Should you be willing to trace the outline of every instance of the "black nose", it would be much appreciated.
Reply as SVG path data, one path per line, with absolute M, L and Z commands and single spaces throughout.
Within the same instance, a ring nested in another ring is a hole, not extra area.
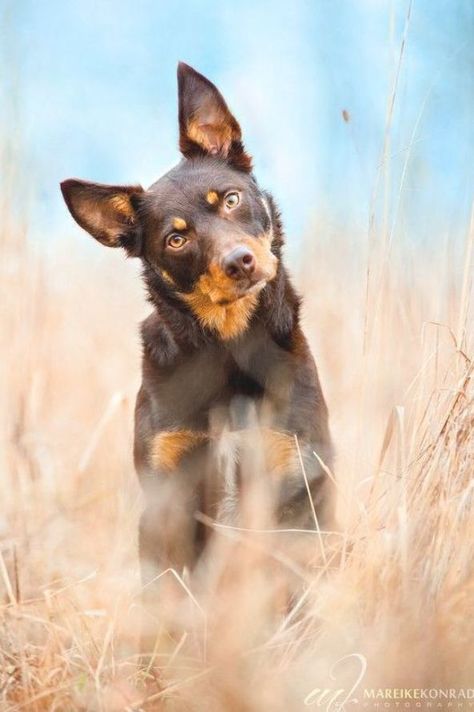
M 246 277 L 250 277 L 255 270 L 255 257 L 249 249 L 245 247 L 238 247 L 231 252 L 223 261 L 223 267 L 226 274 L 233 279 L 237 280 Z

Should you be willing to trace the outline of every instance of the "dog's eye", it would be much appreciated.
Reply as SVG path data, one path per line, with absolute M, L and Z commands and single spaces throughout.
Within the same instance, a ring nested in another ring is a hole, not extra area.
M 234 191 L 227 193 L 224 200 L 225 204 L 225 205 L 228 209 L 232 209 L 238 206 L 240 202 L 240 196 L 238 192 Z
M 181 248 L 187 241 L 186 237 L 176 233 L 174 233 L 167 237 L 167 246 L 172 248 L 177 249 Z

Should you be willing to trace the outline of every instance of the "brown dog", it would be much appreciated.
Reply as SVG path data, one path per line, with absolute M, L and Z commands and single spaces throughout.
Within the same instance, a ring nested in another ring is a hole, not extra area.
M 270 195 L 260 189 L 252 172 L 251 159 L 242 145 L 240 128 L 216 87 L 188 65 L 178 65 L 180 147 L 184 160 L 145 191 L 139 186 L 108 186 L 71 179 L 60 185 L 68 208 L 78 224 L 106 246 L 119 247 L 142 260 L 144 277 L 153 311 L 142 325 L 143 353 L 143 382 L 137 398 L 135 429 L 135 463 L 147 503 L 140 525 L 140 554 L 144 584 L 153 580 L 167 567 L 192 569 L 207 540 L 194 512 L 199 511 L 220 520 L 238 522 L 243 479 L 242 461 L 249 452 L 254 452 L 271 497 L 273 520 L 284 526 L 313 526 L 314 512 L 322 528 L 331 516 L 326 477 L 314 453 L 329 466 L 331 451 L 326 408 L 313 359 L 299 324 L 299 301 L 282 263 L 283 232 L 279 214 Z

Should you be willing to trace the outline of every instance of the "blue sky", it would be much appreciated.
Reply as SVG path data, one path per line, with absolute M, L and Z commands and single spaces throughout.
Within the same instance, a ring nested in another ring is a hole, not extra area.
M 292 245 L 315 223 L 358 232 L 366 231 L 377 172 L 381 161 L 388 100 L 394 81 L 408 5 L 405 0 L 242 0 L 238 2 L 137 0 L 48 0 L 48 4 L 27 0 L 0 0 L 3 77 L 0 81 L 0 122 L 5 132 L 14 124 L 21 140 L 21 162 L 28 187 L 31 231 L 35 239 L 60 235 L 72 228 L 58 192 L 59 180 L 73 176 L 111 183 L 139 182 L 148 185 L 178 160 L 177 142 L 176 63 L 182 58 L 217 83 L 243 128 L 246 145 L 255 158 L 256 172 L 261 184 L 272 190 L 281 206 Z M 389 156 L 392 221 L 399 203 L 397 230 L 410 240 L 421 241 L 461 234 L 467 223 L 474 183 L 474 3 L 470 0 L 414 0 L 408 29 L 393 118 Z M 349 112 L 349 122 L 343 121 L 342 110 Z

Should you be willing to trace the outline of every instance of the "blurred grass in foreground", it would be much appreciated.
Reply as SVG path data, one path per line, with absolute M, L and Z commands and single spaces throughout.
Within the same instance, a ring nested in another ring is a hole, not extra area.
M 0 583 L 2 590 L 0 642 L 0 706 L 6 710 L 122 710 L 155 709 L 165 702 L 172 710 L 297 710 L 314 688 L 350 687 L 356 676 L 352 662 L 341 663 L 336 682 L 329 680 L 330 667 L 346 654 L 357 653 L 367 658 L 366 687 L 472 687 L 474 625 L 473 510 L 474 421 L 472 371 L 473 345 L 471 295 L 473 230 L 467 230 L 465 260 L 457 263 L 440 250 L 433 256 L 403 247 L 385 260 L 383 249 L 355 247 L 353 236 L 333 234 L 329 240 L 322 224 L 306 242 L 304 269 L 294 269 L 294 280 L 305 296 L 305 327 L 312 343 L 329 403 L 333 435 L 338 454 L 335 472 L 342 532 L 342 558 L 301 574 L 301 604 L 286 618 L 278 604 L 279 586 L 271 573 L 279 534 L 259 534 L 216 527 L 216 567 L 212 585 L 186 593 L 190 610 L 163 600 L 163 608 L 171 607 L 186 632 L 180 642 L 156 647 L 159 676 L 136 669 L 140 592 L 136 551 L 136 523 L 142 506 L 132 466 L 132 410 L 139 379 L 139 348 L 136 323 L 146 311 L 134 265 L 110 250 L 91 265 L 70 236 L 71 249 L 61 255 L 40 256 L 29 246 L 22 230 L 6 220 L 1 245 L 2 297 L 0 309 L 2 350 L 1 467 L 2 489 Z

